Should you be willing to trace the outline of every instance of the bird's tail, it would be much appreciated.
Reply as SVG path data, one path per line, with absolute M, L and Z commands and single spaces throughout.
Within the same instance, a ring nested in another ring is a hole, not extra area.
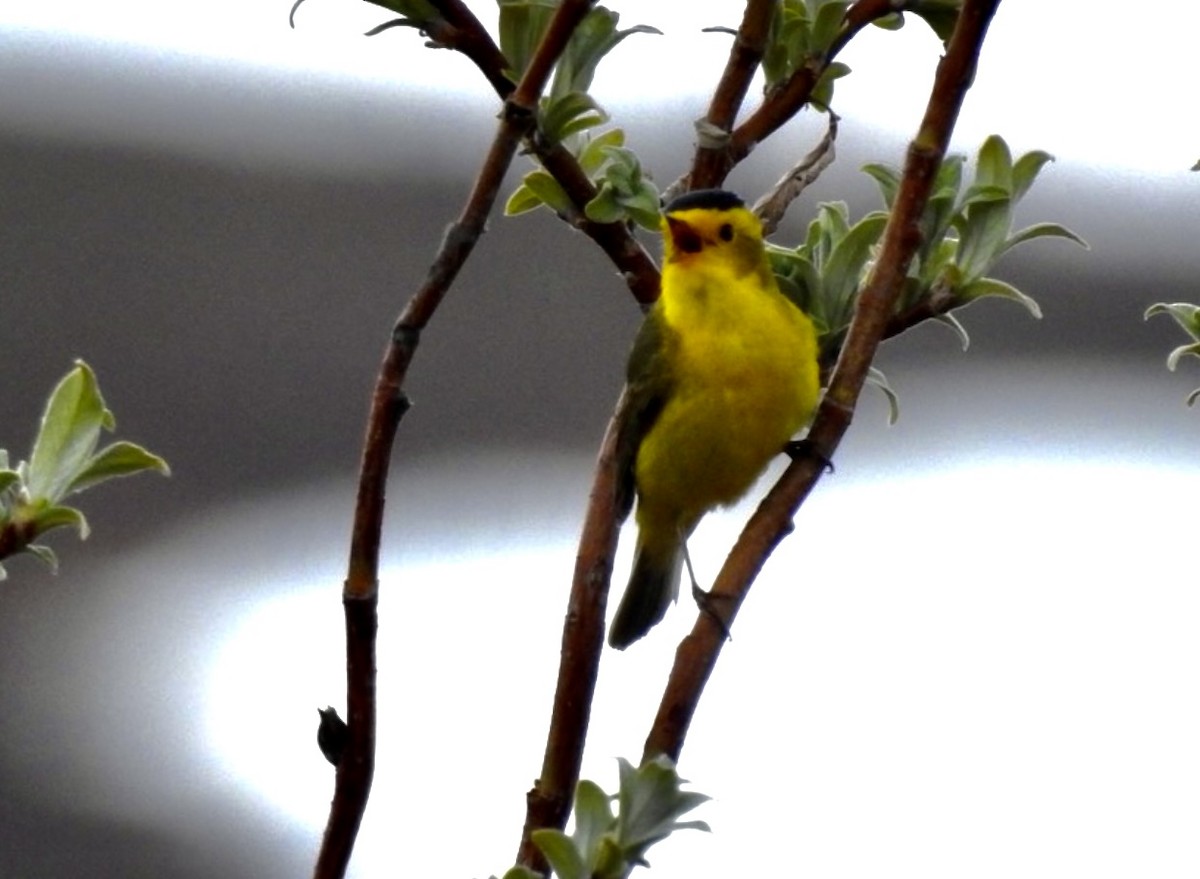
M 683 555 L 681 543 L 675 542 L 662 546 L 644 543 L 640 535 L 629 582 L 609 631 L 609 645 L 621 651 L 642 637 L 655 625 L 662 620 L 669 606 L 677 599 Z

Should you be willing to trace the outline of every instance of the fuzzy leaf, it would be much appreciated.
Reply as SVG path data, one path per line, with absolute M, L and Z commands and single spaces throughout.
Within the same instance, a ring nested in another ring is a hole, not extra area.
M 536 170 L 529 173 L 524 177 L 523 184 L 543 203 L 556 212 L 564 212 L 570 209 L 572 203 L 569 197 L 554 177 L 547 172 L 540 170 Z
M 587 879 L 588 873 L 586 864 L 570 838 L 560 830 L 553 828 L 540 828 L 531 834 L 532 841 L 544 856 L 556 875 L 562 879 Z
M 114 421 L 100 394 L 94 374 L 83 361 L 77 361 L 76 367 L 61 380 L 52 393 L 47 405 L 29 462 L 28 490 L 32 500 L 45 500 L 53 503 L 63 497 L 68 488 L 85 466 L 95 449 L 102 428 L 113 429 Z
M 508 216 L 514 216 L 531 211 L 541 206 L 542 202 L 529 187 L 522 183 L 514 191 L 505 204 L 504 213 Z
M 1158 303 L 1149 307 L 1144 315 L 1144 320 L 1159 314 L 1166 314 L 1170 316 L 1190 335 L 1200 341 L 1200 306 L 1189 303 Z
M 90 528 L 82 512 L 75 508 L 63 506 L 51 506 L 38 510 L 32 519 L 37 536 L 59 527 L 75 527 L 78 531 L 80 540 L 86 539 L 90 534 Z
M 1054 157 L 1045 151 L 1035 150 L 1021 156 L 1014 164 L 1012 173 L 1013 183 L 1013 189 L 1012 196 L 1015 201 L 1020 200 L 1028 191 L 1045 164 L 1054 161 Z
M 957 336 L 960 342 L 962 351 L 965 352 L 969 349 L 970 341 L 969 335 L 960 321 L 951 313 L 939 315 L 934 319 L 948 326 Z
M 148 470 L 154 470 L 166 476 L 170 476 L 170 470 L 165 460 L 140 446 L 126 441 L 120 441 L 110 445 L 89 459 L 85 467 L 76 477 L 66 489 L 66 494 L 75 493 L 107 480 Z
M 1178 347 L 1172 350 L 1169 354 L 1167 360 L 1167 365 L 1170 371 L 1175 371 L 1181 358 L 1188 355 L 1200 357 L 1200 342 Z
M 1034 318 L 1041 319 L 1042 313 L 1036 301 L 1013 286 L 1005 282 L 992 278 L 983 278 L 971 282 L 959 288 L 958 292 L 966 301 L 973 301 L 984 297 L 995 296 L 1012 300 L 1024 306 Z
M 863 166 L 861 170 L 876 180 L 880 188 L 885 207 L 890 210 L 894 203 L 899 188 L 900 178 L 899 172 L 893 167 L 877 163 L 871 163 Z
M 1011 153 L 1004 139 L 997 135 L 992 135 L 985 139 L 978 152 L 975 183 L 979 187 L 994 187 L 1000 190 L 1003 196 L 1011 198 L 1013 190 L 1013 165 Z
M 958 15 L 961 8 L 962 0 L 916 0 L 907 5 L 906 9 L 924 20 L 943 43 L 948 42 L 956 24 Z
M 898 396 L 890 386 L 883 372 L 872 365 L 868 370 L 867 383 L 878 389 L 884 396 L 889 408 L 888 425 L 894 425 L 899 419 L 899 409 Z
M 56 555 L 50 547 L 39 544 L 29 544 L 24 547 L 24 551 L 28 552 L 38 558 L 49 567 L 52 573 L 57 573 L 58 569 L 58 560 Z
M 1006 252 L 1021 243 L 1043 237 L 1051 237 L 1064 238 L 1072 241 L 1087 249 L 1091 249 L 1086 241 L 1080 236 L 1071 230 L 1057 223 L 1038 223 L 1022 229 L 1008 238 L 998 252 L 997 256 Z

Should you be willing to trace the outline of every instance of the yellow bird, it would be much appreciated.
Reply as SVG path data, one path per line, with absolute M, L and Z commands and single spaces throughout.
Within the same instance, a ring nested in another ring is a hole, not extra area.
M 684 194 L 665 207 L 663 223 L 664 252 L 660 297 L 648 314 L 636 338 L 627 366 L 627 404 L 617 441 L 621 515 L 627 515 L 636 492 L 638 537 L 631 577 L 609 632 L 609 645 L 622 650 L 643 636 L 661 619 L 678 594 L 685 541 L 708 510 L 733 503 L 745 494 L 793 435 L 810 421 L 819 393 L 816 335 L 810 318 L 779 291 L 765 251 L 761 223 L 738 196 L 718 189 Z

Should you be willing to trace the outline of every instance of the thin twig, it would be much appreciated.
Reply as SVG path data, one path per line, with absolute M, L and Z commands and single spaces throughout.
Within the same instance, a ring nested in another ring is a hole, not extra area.
M 838 130 L 839 117 L 830 109 L 827 131 L 821 141 L 792 168 L 761 198 L 754 204 L 753 211 L 762 220 L 764 235 L 768 236 L 775 231 L 790 206 L 802 193 L 809 186 L 818 179 L 823 172 L 836 158 L 835 144 Z
M 560 665 L 542 769 L 534 787 L 527 793 L 527 814 L 516 863 L 546 874 L 547 864 L 531 840 L 531 831 L 544 827 L 563 828 L 570 813 L 572 797 L 579 775 L 603 643 L 606 603 L 619 530 L 617 454 L 618 427 L 623 420 L 627 397 L 622 395 L 602 443 L 580 540 L 562 638 Z
M 733 168 L 744 159 L 760 143 L 798 113 L 809 101 L 812 91 L 829 65 L 846 45 L 865 27 L 873 21 L 905 8 L 893 0 L 858 0 L 847 9 L 841 30 L 820 62 L 801 66 L 784 82 L 775 87 L 746 119 L 731 132 L 725 148 L 697 152 L 691 175 L 690 189 L 719 187 Z
M 653 260 L 624 223 L 598 223 L 588 219 L 583 209 L 597 194 L 597 190 L 572 154 L 560 144 L 547 142 L 533 128 L 524 143 L 569 196 L 576 210 L 570 219 L 573 226 L 597 243 L 619 270 L 623 279 L 638 302 L 647 306 L 657 298 L 659 285 L 658 270 Z M 480 22 L 460 0 L 430 0 L 445 20 L 445 30 L 431 36 L 446 47 L 460 51 L 478 67 L 502 99 L 507 99 L 515 87 L 507 74 L 508 64 L 500 50 Z
M 965 0 L 945 56 L 941 59 L 922 125 L 908 149 L 905 171 L 875 267 L 863 291 L 829 387 L 808 435 L 809 454 L 798 456 L 771 489 L 745 527 L 718 576 L 709 605 L 724 610 L 724 627 L 701 612 L 691 632 L 681 641 L 662 701 L 645 745 L 644 759 L 663 753 L 677 760 L 703 689 L 723 646 L 726 631 L 759 570 L 773 549 L 791 529 L 791 519 L 826 467 L 851 421 L 855 405 L 875 353 L 901 291 L 907 268 L 920 243 L 919 222 L 964 98 L 974 74 L 983 39 L 999 0 Z
M 376 381 L 363 449 L 347 576 L 342 593 L 346 616 L 348 747 L 338 766 L 333 802 L 314 873 L 315 879 L 338 879 L 345 874 L 368 799 L 373 776 L 375 743 L 375 660 L 379 556 L 387 477 L 395 434 L 408 404 L 402 386 L 422 333 L 480 237 L 519 144 L 535 125 L 537 102 L 555 62 L 577 24 L 591 7 L 593 0 L 563 0 L 524 75 L 506 102 L 496 136 L 459 218 L 450 227 L 421 287 L 411 298 L 396 323 Z
M 714 178 L 714 171 L 723 161 L 723 154 L 728 145 L 730 132 L 764 53 L 772 19 L 777 3 L 773 0 L 747 0 L 742 22 L 735 36 L 723 74 L 714 91 L 707 113 L 698 124 L 698 133 L 704 132 L 705 136 L 699 137 L 686 189 L 704 188 L 710 184 L 696 182 Z

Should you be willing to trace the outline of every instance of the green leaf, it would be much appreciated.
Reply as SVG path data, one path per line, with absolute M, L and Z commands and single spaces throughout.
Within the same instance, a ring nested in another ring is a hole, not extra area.
M 20 480 L 20 476 L 17 471 L 9 469 L 0 469 L 0 493 L 18 484 Z
M 1086 241 L 1071 230 L 1057 223 L 1038 223 L 1023 229 L 1008 238 L 999 250 L 997 256 L 1006 252 L 1021 243 L 1039 238 L 1048 237 L 1064 238 L 1074 242 L 1086 249 L 1090 249 Z
M 907 10 L 923 19 L 943 43 L 948 42 L 953 32 L 963 0 L 911 0 L 906 6 Z
M 601 838 L 613 828 L 615 821 L 609 796 L 597 785 L 591 781 L 583 780 L 577 784 L 574 811 L 574 819 L 575 825 L 573 835 L 576 849 L 591 861 L 592 854 L 598 850 Z
M 560 830 L 553 828 L 542 828 L 532 832 L 531 839 L 544 856 L 556 875 L 562 879 L 587 879 L 588 873 L 586 864 L 570 838 Z
M 524 73 L 558 5 L 557 0 L 499 0 L 499 34 L 501 51 L 511 66 L 514 79 L 519 79 Z
M 536 170 L 529 173 L 524 177 L 523 184 L 543 203 L 556 212 L 568 212 L 572 206 L 570 198 L 554 177 L 547 172 L 540 170 Z
M 77 493 L 106 480 L 149 470 L 157 471 L 165 476 L 170 476 L 170 470 L 165 460 L 140 446 L 126 441 L 120 441 L 110 445 L 89 459 L 85 467 L 67 487 L 65 494 Z
M 847 64 L 835 61 L 827 65 L 813 89 L 811 95 L 810 103 L 818 109 L 824 110 L 829 108 L 833 102 L 834 82 L 850 73 L 851 69 Z
M 506 871 L 502 879 L 544 879 L 541 874 L 527 868 L 521 865 L 516 865 Z
M 605 181 L 601 186 L 597 194 L 585 207 L 584 212 L 588 219 L 598 223 L 610 223 L 619 222 L 623 217 L 623 212 L 620 205 L 617 201 L 613 186 Z
M 512 194 L 506 203 L 504 210 L 506 216 L 515 216 L 535 209 L 541 206 L 542 202 L 529 187 L 522 183 Z
M 1170 371 L 1175 371 L 1181 358 L 1188 355 L 1200 357 L 1200 342 L 1174 348 L 1169 354 L 1167 360 L 1167 366 Z
M 1012 173 L 1013 183 L 1013 189 L 1012 196 L 1015 201 L 1020 200 L 1028 191 L 1045 164 L 1054 161 L 1054 157 L 1045 151 L 1035 150 L 1023 155 L 1015 162 Z
M 588 92 L 600 61 L 625 39 L 634 34 L 654 34 L 661 35 L 661 31 L 647 25 L 641 25 L 618 31 L 616 26 L 620 15 L 602 6 L 597 6 L 590 10 L 573 33 L 557 65 L 550 92 L 552 99 L 573 92 Z
M 76 367 L 61 380 L 52 393 L 47 405 L 29 462 L 28 490 L 32 500 L 45 500 L 53 503 L 63 497 L 70 485 L 86 465 L 95 448 L 102 428 L 112 429 L 114 425 L 113 415 L 105 407 L 93 371 L 80 360 Z
M 966 214 L 955 260 L 964 277 L 969 281 L 982 277 L 988 270 L 1004 247 L 1011 221 L 1011 203 L 1007 200 L 973 204 Z
M 890 210 L 894 204 L 899 187 L 900 177 L 898 170 L 893 167 L 877 163 L 871 163 L 863 166 L 861 170 L 876 180 L 880 188 L 883 201 L 886 208 Z M 953 194 L 957 197 L 957 188 Z
M 935 317 L 935 320 L 948 326 L 957 336 L 960 342 L 962 351 L 965 352 L 969 349 L 970 341 L 969 335 L 960 321 L 951 313 L 945 313 Z
M 958 292 L 966 301 L 974 301 L 984 297 L 995 296 L 1012 300 L 1024 306 L 1034 318 L 1041 319 L 1042 313 L 1036 301 L 1013 286 L 1005 282 L 992 278 L 983 278 L 971 282 L 960 288 Z
M 80 540 L 86 539 L 90 533 L 90 528 L 82 512 L 75 508 L 55 505 L 39 509 L 32 518 L 35 532 L 38 536 L 59 527 L 75 527 L 78 531 Z
M 1148 308 L 1144 315 L 1144 319 L 1161 314 L 1166 314 L 1170 316 L 1190 335 L 1200 341 L 1200 306 L 1189 303 L 1156 303 Z
M 807 50 L 810 55 L 819 55 L 822 60 L 826 57 L 829 48 L 841 30 L 847 8 L 850 4 L 846 2 L 825 2 L 820 6 L 814 18 L 810 33 L 810 43 Z
M 581 168 L 589 175 L 596 174 L 609 157 L 605 150 L 609 148 L 619 149 L 624 146 L 625 138 L 624 130 L 618 128 L 614 128 L 607 131 L 593 135 L 583 146 L 578 157 Z
M 53 574 L 58 572 L 58 563 L 57 556 L 51 548 L 40 544 L 27 544 L 24 548 L 24 550 L 35 556 L 48 566 Z
M 899 411 L 898 396 L 890 386 L 883 372 L 872 365 L 868 370 L 866 382 L 882 392 L 887 402 L 889 411 L 888 424 L 893 425 L 898 421 Z
M 702 794 L 679 791 L 682 782 L 669 758 L 661 755 L 635 770 L 627 761 L 619 760 L 620 790 L 618 797 L 618 839 L 628 860 L 633 863 L 644 863 L 644 854 L 652 845 L 678 829 L 709 829 L 702 821 L 679 822 L 677 818 L 710 799 Z
M 1013 166 L 1011 153 L 1005 140 L 998 135 L 992 135 L 985 139 L 978 152 L 975 182 L 978 187 L 996 187 L 1004 197 L 1011 197 L 1013 192 Z

